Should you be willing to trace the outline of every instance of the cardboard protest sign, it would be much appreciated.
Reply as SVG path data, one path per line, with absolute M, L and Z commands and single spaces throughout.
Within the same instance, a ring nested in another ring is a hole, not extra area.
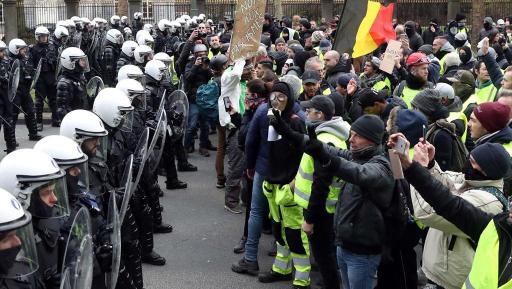
M 393 73 L 393 69 L 395 64 L 395 59 L 396 57 L 401 55 L 401 41 L 391 40 L 388 43 L 388 45 L 384 55 L 384 57 L 381 62 L 379 69 L 389 74 Z
M 230 59 L 235 61 L 241 58 L 248 58 L 254 56 L 256 53 L 260 44 L 263 23 L 266 3 L 266 1 L 256 0 L 238 0 L 235 13 L 234 26 L 230 47 Z

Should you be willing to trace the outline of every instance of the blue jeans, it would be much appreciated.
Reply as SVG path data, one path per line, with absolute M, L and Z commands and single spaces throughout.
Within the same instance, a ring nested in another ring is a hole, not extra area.
M 340 247 L 337 247 L 337 260 L 341 278 L 342 279 L 343 289 L 370 289 L 374 288 L 374 283 L 376 280 L 376 273 L 380 263 L 381 255 L 361 255 L 353 253 Z
M 245 246 L 245 259 L 249 261 L 257 261 L 259 240 L 261 236 L 262 228 L 263 221 L 268 211 L 268 203 L 267 199 L 263 193 L 262 185 L 264 180 L 262 175 L 261 175 L 256 172 L 254 176 L 252 191 L 251 207 L 248 224 L 248 233 L 247 240 Z
M 185 137 L 185 148 L 194 147 L 194 136 L 197 130 L 198 122 L 200 129 L 200 133 L 199 140 L 201 148 L 207 148 L 211 144 L 209 138 L 209 125 L 205 118 L 200 115 L 198 107 L 194 102 L 189 105 L 189 111 L 188 120 Z

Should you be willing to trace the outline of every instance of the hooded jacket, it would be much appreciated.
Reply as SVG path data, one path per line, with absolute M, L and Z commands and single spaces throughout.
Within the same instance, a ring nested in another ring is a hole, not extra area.
M 305 220 L 310 224 L 314 224 L 323 215 L 327 213 L 326 209 L 326 201 L 330 190 L 329 186 L 330 186 L 334 176 L 330 170 L 325 169 L 322 165 L 315 161 L 314 165 L 313 182 L 311 188 L 311 194 L 308 205 L 308 208 L 303 211 Z M 323 122 L 317 126 L 315 130 L 316 134 L 327 133 L 345 141 L 348 139 L 350 131 L 350 125 L 340 117 L 335 117 L 333 119 Z
M 456 289 L 461 288 L 469 273 L 475 252 L 467 235 L 453 224 L 442 217 L 427 203 L 415 189 L 411 186 L 411 196 L 414 208 L 414 217 L 430 228 L 426 237 L 423 258 L 423 270 L 427 278 L 446 289 Z M 430 170 L 431 175 L 449 189 L 453 196 L 457 196 L 490 215 L 495 215 L 503 211 L 503 206 L 495 196 L 479 188 L 486 187 L 494 187 L 501 191 L 503 187 L 503 180 L 488 180 L 478 181 L 465 179 L 464 174 L 447 171 L 443 172 L 437 164 Z
M 341 75 L 345 74 L 350 72 L 351 66 L 349 62 L 341 60 L 331 69 L 326 70 L 325 74 L 325 78 L 329 84 L 333 87 L 337 87 L 337 81 Z

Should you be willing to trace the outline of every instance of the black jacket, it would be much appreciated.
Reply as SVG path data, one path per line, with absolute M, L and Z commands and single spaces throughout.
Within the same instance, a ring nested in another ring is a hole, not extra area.
M 507 223 L 508 212 L 502 213 L 493 217 L 481 210 L 462 198 L 452 194 L 447 187 L 431 176 L 428 170 L 422 167 L 418 163 L 414 162 L 408 169 L 404 170 L 404 175 L 407 180 L 434 209 L 436 213 L 455 225 L 466 234 L 474 241 L 478 243 L 480 236 L 490 221 L 494 222 L 496 227 L 499 239 L 499 269 L 497 273 L 500 277 L 498 284 L 500 287 L 512 278 L 512 266 L 506 267 L 512 252 L 511 248 L 512 246 L 512 225 Z
M 185 91 L 188 97 L 189 103 L 196 103 L 196 96 L 197 90 L 202 84 L 206 84 L 212 78 L 213 74 L 209 68 L 204 68 L 201 66 L 195 65 L 195 58 L 192 58 L 186 66 L 185 71 L 184 77 L 185 81 Z
M 385 238 L 385 225 L 382 210 L 390 206 L 394 185 L 394 181 L 388 160 L 385 156 L 381 145 L 355 155 L 350 151 L 331 147 L 327 149 L 332 158 L 340 158 L 336 166 L 331 164 L 330 168 L 334 175 L 340 178 L 346 182 L 339 196 L 336 208 L 334 225 L 335 233 L 335 244 L 357 254 L 380 254 Z
M 64 115 L 73 110 L 78 109 L 88 109 L 86 101 L 85 88 L 86 79 L 83 74 L 69 71 L 64 71 L 59 79 L 57 83 L 57 92 L 56 97 L 58 113 L 61 120 L 64 116 Z

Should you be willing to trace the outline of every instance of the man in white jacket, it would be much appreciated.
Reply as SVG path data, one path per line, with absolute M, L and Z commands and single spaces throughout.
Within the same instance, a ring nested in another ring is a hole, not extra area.
M 472 240 L 454 225 L 437 214 L 433 209 L 411 185 L 411 195 L 415 217 L 426 226 L 430 227 L 425 242 L 423 253 L 423 262 L 422 269 L 429 281 L 430 288 L 437 288 L 441 286 L 447 289 L 460 289 L 470 272 L 477 240 Z M 488 143 L 477 147 L 472 151 L 464 169 L 464 173 L 448 172 L 443 172 L 434 160 L 435 151 L 429 152 L 430 162 L 429 166 L 431 174 L 444 185 L 449 188 L 451 192 L 491 215 L 495 215 L 507 209 L 508 203 L 502 192 L 503 186 L 503 178 L 508 167 L 509 156 L 501 145 Z

